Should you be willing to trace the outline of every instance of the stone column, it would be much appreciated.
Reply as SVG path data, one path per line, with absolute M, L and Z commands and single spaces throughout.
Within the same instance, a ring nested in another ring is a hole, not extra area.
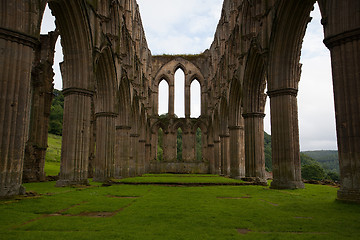
M 47 35 L 41 35 L 40 38 L 41 45 L 37 50 L 31 79 L 32 87 L 31 113 L 30 116 L 29 138 L 26 144 L 25 152 L 23 176 L 23 182 L 30 182 L 45 181 L 45 174 L 44 170 L 47 145 L 48 129 L 51 105 L 53 96 L 53 77 L 54 73 L 52 68 L 54 55 L 54 49 L 58 34 L 53 32 L 52 32 Z
M 22 181 L 23 165 L 25 145 L 28 135 L 30 100 L 30 82 L 32 65 L 34 57 L 34 49 L 38 43 L 37 39 L 22 33 L 9 30 L 0 27 L 0 122 L 0 196 L 8 196 L 22 194 L 26 191 L 21 185 Z M 16 11 L 20 12 L 21 8 Z
M 230 174 L 230 151 L 230 135 L 226 134 L 222 135 L 220 135 L 221 149 L 221 174 L 225 176 L 229 176 Z
M 185 85 L 185 118 L 190 118 L 191 111 L 190 98 L 191 98 L 190 91 L 190 84 L 188 83 L 186 84 Z
M 272 144 L 272 156 L 273 180 L 271 184 L 271 188 L 282 189 L 287 189 L 304 188 L 304 184 L 301 177 L 300 151 L 299 142 L 298 117 L 297 98 L 297 89 L 290 88 L 275 90 L 267 92 L 270 98 L 271 116 Z
M 90 127 L 90 135 L 89 152 L 88 171 L 88 178 L 93 178 L 94 176 L 94 170 L 96 143 L 96 119 L 94 111 L 94 103 L 92 98 L 91 116 Z
M 138 146 L 140 134 L 130 134 L 130 142 L 131 146 L 129 164 L 129 176 L 131 177 L 135 177 L 138 173 Z
M 169 85 L 169 97 L 168 110 L 168 114 L 169 116 L 173 116 L 174 114 L 174 97 L 175 93 L 174 92 L 174 84 L 172 83 L 170 84 Z
M 266 183 L 265 166 L 264 143 L 264 127 L 263 120 L 266 114 L 260 113 L 255 112 L 253 113 L 248 113 L 243 115 L 245 122 L 245 176 L 248 178 L 252 178 L 260 182 Z
M 214 174 L 221 174 L 221 147 L 220 140 L 214 140 L 214 164 L 215 170 Z
M 194 134 L 190 132 L 184 131 L 182 135 L 182 147 L 183 145 L 182 157 L 184 162 L 194 162 L 195 160 L 195 136 Z
M 115 177 L 118 178 L 124 178 L 129 177 L 129 164 L 130 152 L 131 146 L 129 133 L 131 128 L 130 126 L 117 126 L 116 129 L 116 133 L 115 164 Z
M 64 98 L 64 109 L 63 132 L 62 140 L 61 161 L 59 179 L 55 186 L 84 185 L 88 184 L 87 176 L 88 178 L 88 165 L 90 141 L 91 102 L 93 92 L 86 89 L 74 88 L 68 88 L 63 90 Z
M 209 162 L 209 170 L 210 174 L 216 174 L 215 169 L 214 152 L 214 144 L 212 143 L 207 145 L 209 146 L 208 147 L 206 153 L 207 151 L 207 158 Z
M 164 162 L 176 162 L 177 151 L 176 147 L 177 141 L 176 143 L 177 137 L 178 136 L 174 133 L 168 132 L 164 132 L 163 139 L 163 150 Z
M 146 140 L 142 139 L 139 140 L 138 158 L 138 168 L 139 170 L 138 175 L 141 175 L 145 173 L 145 153 L 146 149 L 145 144 L 146 144 Z
M 244 131 L 244 127 L 240 126 L 231 126 L 229 127 L 230 133 L 230 177 L 233 178 L 239 179 L 245 177 L 245 150 Z
M 115 164 L 114 159 L 115 135 L 115 120 L 118 114 L 111 112 L 101 112 L 96 114 L 96 125 L 97 123 L 96 132 L 96 153 L 94 165 L 94 174 L 93 181 L 98 182 L 105 182 L 109 180 L 114 177 L 115 170 L 114 168 Z
M 339 200 L 351 201 L 360 203 L 360 112 L 359 108 L 360 104 L 360 83 L 359 85 L 360 75 L 359 67 L 360 61 L 360 28 L 326 38 L 324 42 L 331 52 L 332 70 L 334 91 L 335 107 L 336 123 L 339 159 L 340 168 L 341 186 L 337 195 Z
M 145 143 L 145 169 L 145 173 L 149 173 L 150 171 L 150 167 L 152 152 L 152 144 L 150 143 Z

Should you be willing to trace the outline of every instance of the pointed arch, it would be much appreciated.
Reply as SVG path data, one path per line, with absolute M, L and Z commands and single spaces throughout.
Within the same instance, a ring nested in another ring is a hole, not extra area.
M 160 81 L 158 89 L 158 115 L 167 114 L 168 114 L 169 110 L 169 86 L 168 82 L 164 79 Z
M 197 118 L 201 116 L 201 102 L 202 94 L 201 85 L 199 81 L 195 78 L 191 81 L 190 90 L 190 117 L 195 118 Z
M 179 117 L 185 117 L 185 71 L 180 67 L 178 67 L 175 72 L 174 78 L 174 94 L 175 92 L 174 101 L 174 113 Z
M 95 68 L 96 76 L 96 88 L 95 111 L 96 113 L 105 112 L 111 112 L 115 114 L 118 110 L 116 105 L 118 104 L 116 95 L 119 92 L 115 91 L 117 85 L 116 80 L 116 71 L 114 61 L 110 47 L 105 47 L 102 51 L 99 56 L 96 60 L 96 70 Z

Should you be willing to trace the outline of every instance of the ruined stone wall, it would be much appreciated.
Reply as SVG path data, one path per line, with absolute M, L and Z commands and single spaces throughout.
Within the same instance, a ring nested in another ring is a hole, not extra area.
M 263 89 L 267 86 L 271 110 L 273 177 L 271 188 L 302 188 L 300 163 L 297 106 L 298 83 L 301 72 L 300 58 L 302 42 L 315 0 L 290 1 L 286 0 L 224 0 L 221 17 L 211 47 L 202 54 L 195 56 L 164 56 L 152 57 L 147 45 L 139 10 L 136 0 L 72 0 L 28 0 L 4 0 L 0 6 L 0 54 L 0 196 L 16 195 L 25 191 L 21 185 L 24 171 L 31 178 L 43 179 L 42 163 L 46 118 L 42 116 L 42 126 L 30 122 L 30 110 L 33 103 L 33 116 L 47 115 L 50 97 L 43 106 L 40 92 L 46 92 L 50 89 L 51 68 L 40 65 L 36 52 L 52 52 L 44 48 L 39 50 L 41 17 L 47 2 L 56 18 L 57 30 L 61 36 L 65 62 L 61 63 L 65 101 L 61 169 L 57 185 L 87 184 L 89 173 L 98 181 L 107 181 L 114 177 L 124 177 L 140 175 L 148 171 L 209 172 L 239 178 L 246 177 L 265 183 L 263 140 L 263 121 L 266 96 Z M 359 163 L 359 112 L 356 108 L 360 91 L 358 87 L 359 71 L 360 3 L 356 0 L 319 0 L 325 34 L 324 42 L 331 52 L 341 177 L 342 186 L 338 193 L 338 199 L 360 202 Z M 195 121 L 189 117 L 189 107 L 184 119 L 175 119 L 173 115 L 174 105 L 170 100 L 168 123 L 164 124 L 158 119 L 157 106 L 158 83 L 163 78 L 169 82 L 172 100 L 173 76 L 178 66 L 184 70 L 186 77 L 186 96 L 189 83 L 196 77 L 202 85 L 202 108 L 201 117 Z M 160 126 L 171 135 L 167 142 L 169 150 L 166 154 L 170 160 L 174 158 L 174 130 L 181 126 L 187 135 L 185 158 L 187 162 L 151 165 L 156 149 L 156 133 Z M 204 160 L 196 165 L 190 161 L 193 155 L 191 145 L 194 126 L 203 129 Z M 32 73 L 36 78 L 46 80 L 46 89 L 38 89 L 31 85 Z M 30 160 L 39 166 L 30 170 L 29 163 L 24 164 L 25 144 L 28 140 Z M 50 75 L 35 76 L 40 66 Z M 31 152 L 35 145 L 41 150 L 39 154 Z

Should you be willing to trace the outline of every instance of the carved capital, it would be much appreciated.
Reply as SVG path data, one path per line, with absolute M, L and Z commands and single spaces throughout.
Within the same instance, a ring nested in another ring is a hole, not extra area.
M 111 112 L 99 112 L 95 114 L 96 119 L 97 118 L 102 117 L 106 117 L 115 118 L 119 115 L 117 113 Z
M 75 88 L 67 88 L 62 90 L 62 92 L 64 96 L 65 97 L 69 95 L 73 95 L 73 94 L 77 95 L 81 95 L 89 97 L 92 97 L 94 94 L 94 92 L 90 90 L 81 88 L 77 88 L 73 87 Z
M 19 43 L 20 44 L 28 46 L 34 49 L 40 45 L 40 41 L 36 38 L 26 34 L 19 32 L 15 31 L 0 27 L 0 38 L 10 41 Z
M 268 90 L 267 94 L 270 98 L 275 97 L 282 96 L 291 95 L 296 97 L 298 92 L 298 90 L 294 88 L 283 88 L 285 89 L 280 89 L 269 91 Z
M 323 40 L 323 41 L 327 48 L 331 50 L 333 47 L 341 45 L 346 43 L 349 42 L 355 41 L 360 39 L 360 28 L 359 28 L 344 32 L 343 33 L 328 37 Z
M 242 114 L 242 115 L 244 119 L 253 118 L 264 118 L 266 115 L 264 113 L 260 112 L 251 112 L 253 113 L 248 113 Z

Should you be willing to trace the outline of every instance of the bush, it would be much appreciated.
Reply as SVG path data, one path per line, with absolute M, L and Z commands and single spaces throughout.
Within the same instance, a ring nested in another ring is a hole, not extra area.
M 327 173 L 326 179 L 327 179 L 331 180 L 335 182 L 339 182 L 340 181 L 340 177 L 339 174 L 333 171 L 331 171 Z
M 323 168 L 318 164 L 311 164 L 309 165 L 304 165 L 301 170 L 302 172 L 302 178 L 306 180 L 323 180 L 325 177 L 325 172 Z

